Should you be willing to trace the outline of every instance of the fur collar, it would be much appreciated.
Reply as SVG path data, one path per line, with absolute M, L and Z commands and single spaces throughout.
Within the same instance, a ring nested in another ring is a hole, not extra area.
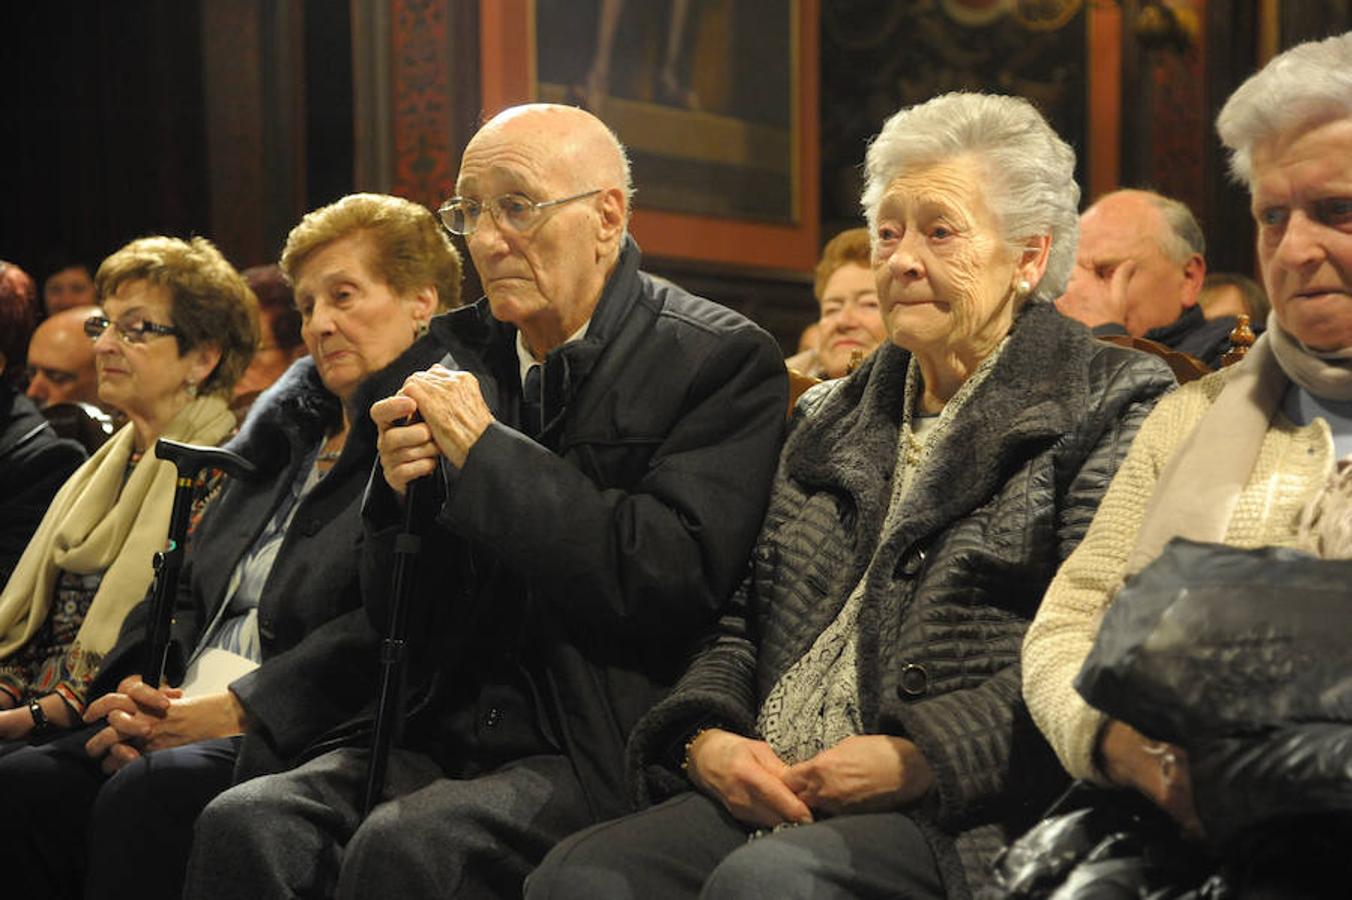
M 341 420 L 342 409 L 339 399 L 324 386 L 312 357 L 306 356 L 293 363 L 283 375 L 256 400 L 238 434 L 227 446 L 259 465 L 265 471 L 276 472 L 289 463 L 294 453 L 315 443 Z M 375 430 L 367 412 L 373 403 L 396 392 L 409 374 L 425 369 L 444 358 L 446 350 L 434 337 L 424 336 L 383 369 L 369 376 L 356 387 L 348 401 L 352 427 L 338 468 L 346 469 L 348 457 L 360 457 L 375 441 Z
M 991 375 L 974 394 L 939 446 L 929 452 L 932 461 L 913 486 L 914 497 L 906 529 L 916 539 L 970 512 L 992 495 L 1006 478 L 1012 458 L 1028 455 L 1076 427 L 1089 405 L 1089 360 L 1101 347 L 1082 326 L 1058 314 L 1050 304 L 1035 301 L 1017 319 L 1009 343 Z M 852 497 L 858 517 L 856 535 L 878 536 L 890 496 L 907 368 L 912 354 L 889 342 L 825 397 L 794 429 L 784 449 L 784 473 L 808 491 L 826 490 Z
M 338 398 L 324 387 L 312 358 L 306 355 L 293 363 L 280 378 L 256 399 L 238 433 L 226 446 L 264 468 L 274 470 L 286 464 L 293 448 L 314 443 L 331 427 L 341 420 L 341 408 Z

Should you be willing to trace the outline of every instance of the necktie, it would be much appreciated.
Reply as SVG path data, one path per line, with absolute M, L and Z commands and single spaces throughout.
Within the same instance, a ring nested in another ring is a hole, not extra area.
M 542 430 L 541 377 L 541 366 L 537 364 L 531 366 L 528 370 L 524 381 L 521 405 L 521 419 L 523 432 L 532 438 L 538 437 Z

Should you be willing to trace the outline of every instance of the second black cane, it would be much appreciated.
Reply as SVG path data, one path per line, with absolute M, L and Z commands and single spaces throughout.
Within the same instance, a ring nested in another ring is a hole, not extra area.
M 177 474 L 166 549 L 155 554 L 151 612 L 146 624 L 146 653 L 142 669 L 143 682 L 156 687 L 161 686 L 168 652 L 178 577 L 181 570 L 196 481 L 202 469 L 217 468 L 231 477 L 249 478 L 257 470 L 253 464 L 238 454 L 220 447 L 192 445 L 161 438 L 155 444 L 154 451 L 157 458 L 175 463 Z

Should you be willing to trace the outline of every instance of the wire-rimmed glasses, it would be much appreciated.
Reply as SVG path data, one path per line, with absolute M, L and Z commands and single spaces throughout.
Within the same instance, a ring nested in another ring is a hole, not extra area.
M 487 208 L 500 229 L 504 228 L 519 233 L 527 232 L 536 225 L 546 209 L 600 193 L 602 189 L 597 188 L 555 200 L 533 201 L 521 193 L 507 193 L 483 202 L 467 197 L 451 197 L 438 210 L 438 215 L 446 229 L 455 234 L 465 236 L 473 234 L 476 229 L 482 209 Z

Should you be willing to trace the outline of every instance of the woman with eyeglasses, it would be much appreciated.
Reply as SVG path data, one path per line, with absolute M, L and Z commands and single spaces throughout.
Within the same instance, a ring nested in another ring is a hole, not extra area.
M 152 557 L 165 543 L 176 476 L 175 466 L 154 456 L 153 446 L 160 437 L 196 444 L 220 444 L 236 427 L 227 403 L 235 382 L 247 366 L 257 343 L 257 303 L 246 283 L 209 241 L 149 236 L 130 243 L 104 261 L 95 278 L 104 314 L 89 318 L 84 329 L 94 342 L 100 401 L 121 411 L 129 421 L 61 487 L 0 596 L 0 742 L 0 756 L 80 722 L 89 688 L 102 659 L 116 641 L 127 613 L 145 597 L 153 579 Z

